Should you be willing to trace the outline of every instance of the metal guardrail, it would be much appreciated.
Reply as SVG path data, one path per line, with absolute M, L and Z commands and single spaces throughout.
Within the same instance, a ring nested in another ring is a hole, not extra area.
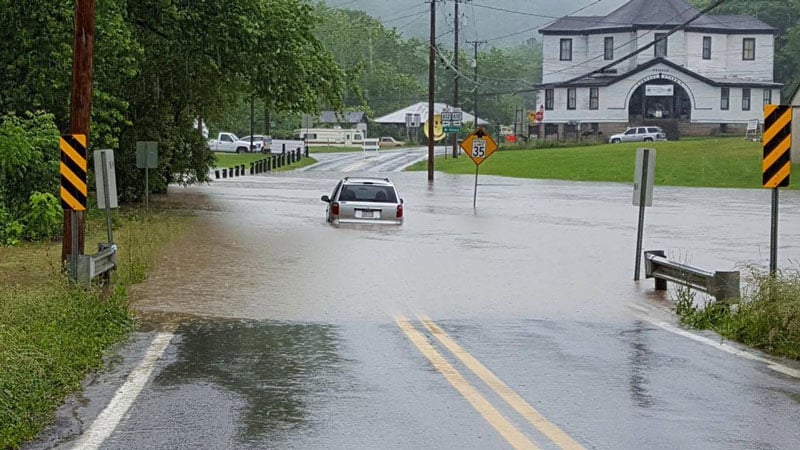
M 740 275 L 738 271 L 710 271 L 698 268 L 685 264 L 673 262 L 667 259 L 664 251 L 658 250 L 644 251 L 646 278 L 655 278 L 655 290 L 666 290 L 668 281 L 686 286 L 706 293 L 713 296 L 719 300 L 740 298 Z
M 77 281 L 84 283 L 88 283 L 94 278 L 111 270 L 116 268 L 117 245 L 112 243 L 110 244 L 100 243 L 98 246 L 98 253 L 94 255 L 80 255 L 78 259 L 78 272 Z

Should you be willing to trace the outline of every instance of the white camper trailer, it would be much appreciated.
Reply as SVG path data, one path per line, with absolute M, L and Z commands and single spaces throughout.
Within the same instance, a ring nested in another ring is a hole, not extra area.
M 302 128 L 294 130 L 295 136 L 299 139 L 305 140 L 307 144 L 314 145 L 331 145 L 358 146 L 362 144 L 364 137 L 363 131 L 356 129 L 326 128 Z

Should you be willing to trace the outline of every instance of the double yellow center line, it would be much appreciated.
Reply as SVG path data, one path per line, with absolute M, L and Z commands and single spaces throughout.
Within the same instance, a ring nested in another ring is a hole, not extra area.
M 529 438 L 510 422 L 453 367 L 404 316 L 399 314 L 394 317 L 397 325 L 418 349 L 445 378 L 473 407 L 514 449 L 534 449 L 538 448 Z M 541 433 L 562 449 L 583 449 L 583 447 L 532 407 L 493 373 L 461 347 L 427 316 L 421 314 L 417 316 L 427 331 L 529 423 Z

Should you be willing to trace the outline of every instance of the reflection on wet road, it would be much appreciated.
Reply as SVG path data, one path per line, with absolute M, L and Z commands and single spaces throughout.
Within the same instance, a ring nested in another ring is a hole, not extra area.
M 119 353 L 120 360 L 88 387 L 82 400 L 66 406 L 56 427 L 30 448 L 68 447 L 91 426 L 140 359 L 156 331 L 168 323 L 178 324 L 171 342 L 137 400 L 123 416 L 101 448 L 542 448 L 793 448 L 800 439 L 800 380 L 792 376 L 793 364 L 782 375 L 760 359 L 736 356 L 654 324 L 675 322 L 668 297 L 653 292 L 653 280 L 632 281 L 637 211 L 630 203 L 631 185 L 481 178 L 477 212 L 472 209 L 472 178 L 438 174 L 434 185 L 427 184 L 425 173 L 388 173 L 406 201 L 406 223 L 399 227 L 327 226 L 320 195 L 329 194 L 342 173 L 310 169 L 306 172 L 224 180 L 209 186 L 172 189 L 169 202 L 201 205 L 200 218 L 191 233 L 165 250 L 159 271 L 131 293 L 145 325 Z M 748 264 L 767 265 L 769 238 L 769 191 L 658 188 L 646 218 L 645 249 L 665 249 L 669 257 L 714 270 L 732 270 Z M 780 266 L 800 258 L 800 193 L 787 191 L 782 196 Z M 407 325 L 394 321 L 398 314 L 408 317 Z

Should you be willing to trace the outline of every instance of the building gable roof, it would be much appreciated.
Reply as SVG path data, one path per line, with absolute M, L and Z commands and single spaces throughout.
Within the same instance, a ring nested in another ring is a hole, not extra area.
M 365 117 L 365 113 L 362 111 L 348 111 L 344 113 L 344 116 L 334 111 L 321 111 L 319 118 L 319 123 L 326 123 L 334 124 L 339 123 L 346 123 L 353 124 L 362 122 Z
M 538 31 L 542 34 L 590 34 L 620 31 L 632 31 L 638 29 L 670 29 L 681 25 L 700 13 L 698 9 L 692 6 L 685 0 L 632 0 L 604 17 L 588 16 L 567 16 Z M 776 29 L 751 16 L 724 16 L 702 15 L 685 27 L 685 31 L 699 31 L 731 34 L 736 33 L 777 33 Z
M 589 76 L 574 80 L 563 82 L 558 82 L 540 85 L 539 88 L 566 87 L 591 87 L 608 86 L 648 69 L 658 64 L 662 64 L 710 85 L 720 87 L 763 87 L 780 88 L 783 84 L 772 82 L 741 80 L 717 80 L 706 77 L 668 60 L 664 58 L 655 58 L 645 63 L 641 64 L 632 70 L 619 75 L 610 74 L 603 76 Z

